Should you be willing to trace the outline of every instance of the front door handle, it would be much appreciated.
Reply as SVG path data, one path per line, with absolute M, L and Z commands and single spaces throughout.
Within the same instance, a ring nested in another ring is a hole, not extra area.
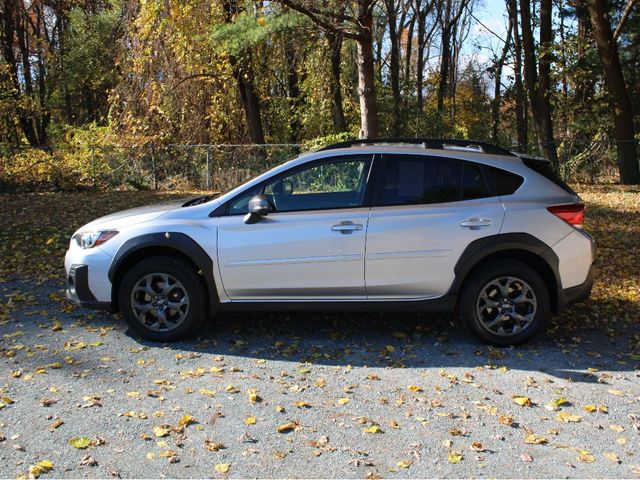
M 492 225 L 492 220 L 488 218 L 484 218 L 472 217 L 461 222 L 460 225 L 463 227 L 469 228 L 473 230 L 478 229 Z
M 363 230 L 363 225 L 359 224 L 355 224 L 349 221 L 344 221 L 339 224 L 331 226 L 331 230 L 334 231 L 339 232 L 343 234 L 349 234 L 355 231 Z

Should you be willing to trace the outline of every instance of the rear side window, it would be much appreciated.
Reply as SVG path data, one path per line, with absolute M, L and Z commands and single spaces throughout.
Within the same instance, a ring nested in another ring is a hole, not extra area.
M 481 167 L 476 163 L 447 158 L 404 155 L 386 155 L 376 203 L 380 205 L 402 205 L 444 203 L 483 198 L 492 196 Z
M 522 184 L 524 180 L 521 176 L 495 167 L 487 167 L 486 170 L 492 191 L 496 195 L 504 196 L 513 194 Z
M 490 193 L 479 165 L 469 162 L 464 162 L 464 169 L 462 187 L 462 199 L 467 200 L 491 197 Z
M 543 176 L 567 192 L 573 195 L 576 195 L 576 192 L 571 189 L 565 182 L 556 175 L 551 166 L 549 162 L 546 161 L 523 157 L 522 160 L 525 165 Z
M 384 172 L 382 172 L 382 186 L 379 200 L 382 205 L 402 205 L 440 203 L 456 201 L 460 200 L 461 180 L 463 166 L 461 161 L 452 159 L 405 155 L 399 156 L 387 155 Z

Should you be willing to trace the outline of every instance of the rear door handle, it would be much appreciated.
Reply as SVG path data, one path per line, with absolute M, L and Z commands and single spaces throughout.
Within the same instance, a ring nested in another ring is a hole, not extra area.
M 339 224 L 331 226 L 331 230 L 334 231 L 339 232 L 343 234 L 349 234 L 355 231 L 363 230 L 363 225 L 359 224 L 355 224 L 349 221 L 344 221 Z
M 472 217 L 461 222 L 460 225 L 467 228 L 474 229 L 479 229 L 483 227 L 491 226 L 493 222 L 488 218 L 484 218 Z

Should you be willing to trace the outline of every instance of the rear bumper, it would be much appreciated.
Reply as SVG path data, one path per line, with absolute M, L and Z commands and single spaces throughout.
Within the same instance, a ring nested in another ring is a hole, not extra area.
M 595 261 L 590 267 L 585 282 L 579 285 L 559 291 L 558 311 L 562 310 L 563 308 L 573 304 L 581 302 L 589 298 L 593 285 L 595 274 Z
M 97 300 L 89 288 L 88 277 L 89 266 L 80 264 L 71 265 L 67 274 L 66 282 L 67 286 L 66 291 L 66 295 L 68 299 L 86 308 L 102 310 L 113 312 L 113 307 L 111 302 L 102 302 Z

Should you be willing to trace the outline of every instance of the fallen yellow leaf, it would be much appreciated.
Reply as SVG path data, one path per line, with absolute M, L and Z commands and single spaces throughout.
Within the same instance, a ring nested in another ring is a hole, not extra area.
M 41 474 L 52 470 L 54 466 L 52 462 L 48 460 L 43 460 L 29 467 L 29 474 L 30 478 L 38 478 Z
M 294 430 L 298 427 L 298 423 L 296 422 L 289 422 L 278 426 L 276 429 L 278 433 L 286 433 L 290 431 Z
M 194 423 L 196 423 L 196 420 L 190 415 L 183 415 L 179 420 L 178 425 L 181 429 L 182 428 L 186 427 Z
M 527 444 L 537 444 L 535 445 L 541 444 L 545 444 L 547 443 L 547 439 L 541 436 L 530 434 L 525 437 L 524 442 Z
M 619 458 L 616 454 L 609 452 L 604 452 L 603 454 L 605 458 L 606 458 L 616 463 L 620 463 L 621 462 Z
M 577 423 L 581 421 L 582 417 L 578 415 L 573 415 L 567 412 L 559 412 L 557 416 L 557 419 L 566 423 Z
M 157 426 L 153 428 L 154 435 L 157 437 L 162 437 L 166 436 L 170 433 L 171 429 L 172 428 L 168 425 L 164 425 L 160 426 Z
M 72 446 L 78 449 L 85 449 L 90 446 L 91 442 L 89 438 L 85 437 L 77 437 L 70 439 L 68 443 Z
M 458 463 L 464 458 L 462 454 L 457 452 L 450 452 L 448 456 L 448 462 L 452 464 L 456 464 Z
M 252 388 L 247 390 L 248 397 L 250 403 L 256 403 L 260 401 L 261 399 L 258 394 L 256 388 Z
M 525 396 L 514 396 L 513 399 L 514 403 L 515 403 L 520 406 L 532 407 L 532 404 L 529 398 Z
M 595 461 L 595 457 L 592 455 L 587 451 L 582 450 L 578 450 L 579 455 L 578 458 L 579 461 L 587 463 L 591 463 Z
M 375 434 L 380 433 L 384 433 L 380 428 L 378 425 L 373 425 L 370 427 L 364 428 L 363 431 L 365 433 Z

